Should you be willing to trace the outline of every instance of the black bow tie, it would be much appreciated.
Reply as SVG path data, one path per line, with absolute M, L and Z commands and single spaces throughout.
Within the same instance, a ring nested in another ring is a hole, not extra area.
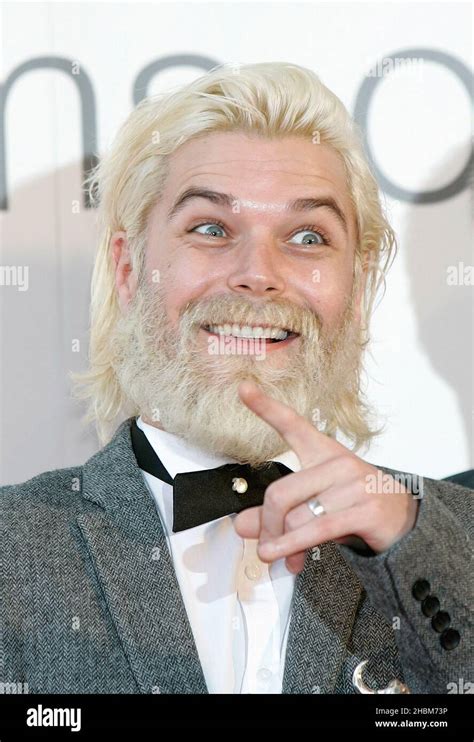
M 245 509 L 251 507 L 262 505 L 265 491 L 270 483 L 292 471 L 281 462 L 269 462 L 257 469 L 245 464 L 226 464 L 214 469 L 177 474 L 173 480 L 155 452 L 144 433 L 133 418 L 131 426 L 132 447 L 139 467 L 148 473 L 173 486 L 173 532 L 179 532 Z

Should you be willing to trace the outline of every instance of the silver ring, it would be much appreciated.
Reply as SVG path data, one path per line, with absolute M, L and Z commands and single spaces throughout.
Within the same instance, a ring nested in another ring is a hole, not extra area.
M 324 507 L 316 497 L 307 501 L 307 505 L 311 512 L 315 517 L 320 517 L 327 512 Z

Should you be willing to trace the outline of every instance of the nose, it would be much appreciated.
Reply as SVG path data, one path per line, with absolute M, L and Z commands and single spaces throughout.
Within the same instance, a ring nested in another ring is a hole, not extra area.
M 233 292 L 258 296 L 271 295 L 275 296 L 283 293 L 286 285 L 284 278 L 283 266 L 280 257 L 275 249 L 270 238 L 266 239 L 252 239 L 245 245 L 241 245 L 236 256 L 236 263 L 233 267 L 228 278 L 228 286 Z

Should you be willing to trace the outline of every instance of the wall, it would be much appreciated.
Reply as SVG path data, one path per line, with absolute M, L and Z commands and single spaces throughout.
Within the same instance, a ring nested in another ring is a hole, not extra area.
M 85 141 L 86 165 L 109 144 L 118 126 L 140 96 L 186 82 L 216 64 L 285 60 L 313 68 L 364 126 L 368 146 L 383 187 L 388 212 L 399 239 L 399 255 L 389 275 L 386 295 L 374 314 L 372 351 L 367 360 L 368 392 L 386 426 L 385 431 L 364 457 L 373 462 L 438 478 L 474 466 L 472 438 L 472 287 L 459 280 L 449 284 L 450 266 L 472 267 L 472 199 L 466 166 L 470 157 L 471 108 L 468 83 L 472 64 L 472 9 L 469 3 L 216 3 L 3 3 L 1 21 L 5 151 L 2 160 L 4 210 L 0 211 L 0 266 L 28 266 L 28 290 L 0 284 L 0 484 L 22 481 L 44 470 L 81 463 L 99 447 L 94 431 L 80 426 L 82 408 L 69 397 L 68 371 L 83 369 L 87 356 L 88 291 L 95 244 L 94 211 L 85 207 L 80 189 Z M 393 60 L 408 57 L 423 61 L 409 69 L 390 70 Z M 86 102 L 81 113 L 78 79 Z M 379 61 L 377 77 L 368 72 Z

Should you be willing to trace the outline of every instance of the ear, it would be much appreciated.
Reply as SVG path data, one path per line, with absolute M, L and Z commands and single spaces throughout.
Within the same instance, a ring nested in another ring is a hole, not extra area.
M 123 312 L 125 312 L 129 303 L 134 297 L 137 287 L 137 278 L 133 270 L 126 232 L 122 231 L 118 231 L 113 234 L 111 238 L 111 243 L 112 255 L 115 266 L 115 283 L 119 304 Z

